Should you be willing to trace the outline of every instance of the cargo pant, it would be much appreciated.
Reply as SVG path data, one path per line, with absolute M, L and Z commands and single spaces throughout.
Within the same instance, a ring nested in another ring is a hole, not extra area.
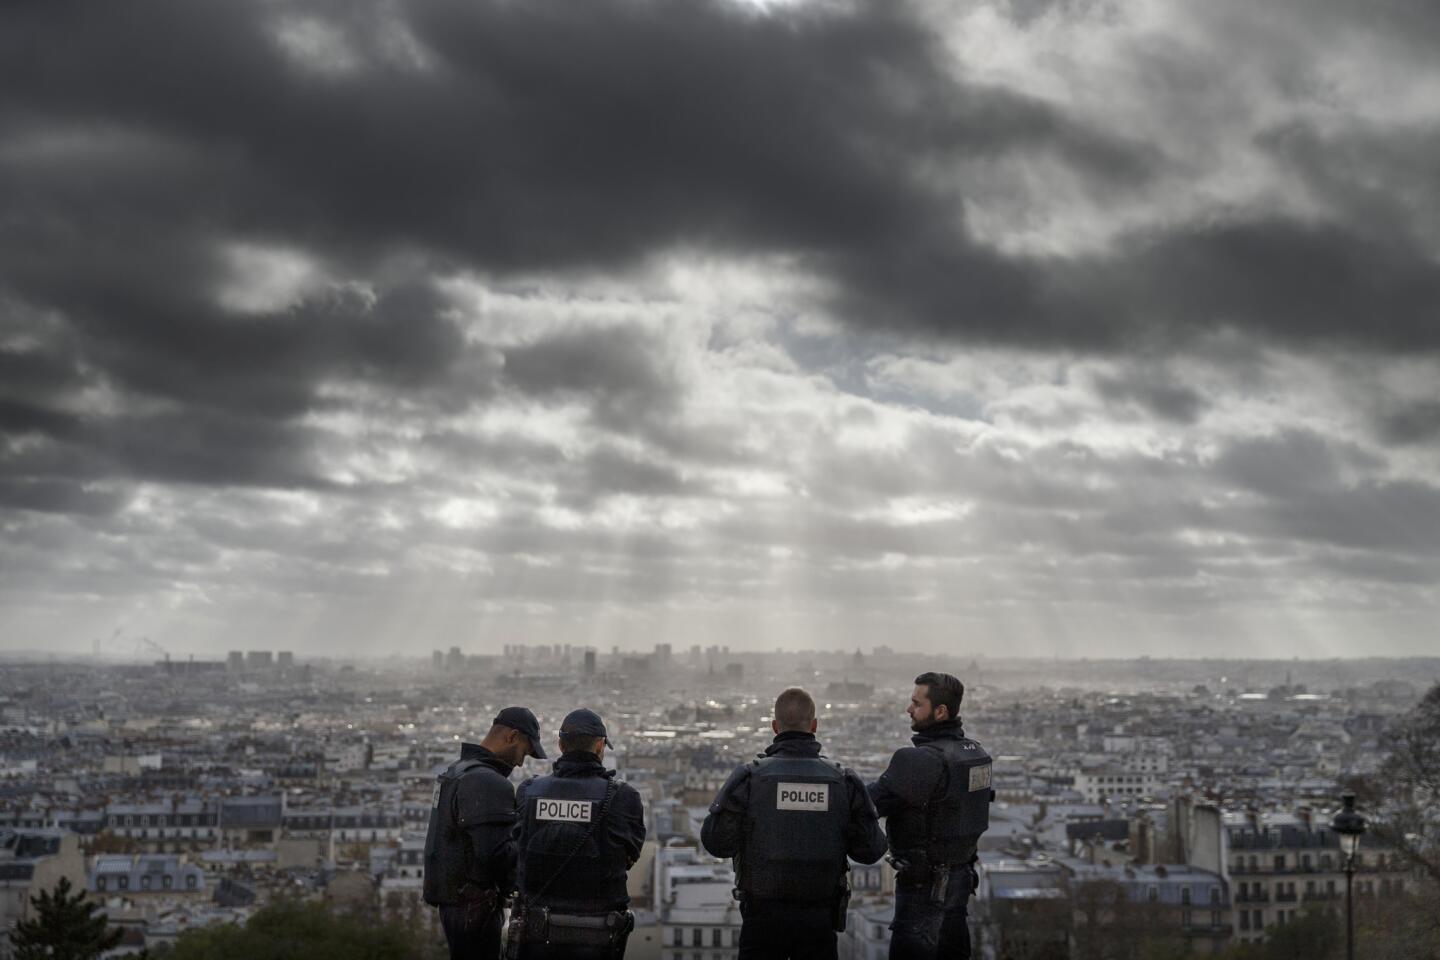
M 967 920 L 968 901 L 972 891 L 974 875 L 970 866 L 962 864 L 952 867 L 944 904 L 932 900 L 932 884 L 916 885 L 896 884 L 894 919 L 890 927 L 892 934 L 889 956 L 891 960 L 968 960 L 971 956 L 971 944 Z
M 494 906 L 463 905 L 441 906 L 439 910 L 440 921 L 447 941 L 451 960 L 498 960 L 501 955 L 501 943 L 502 911 Z
M 741 905 L 743 920 L 740 934 L 738 960 L 834 960 L 837 956 L 837 940 L 833 925 L 833 910 L 830 906 L 745 900 Z

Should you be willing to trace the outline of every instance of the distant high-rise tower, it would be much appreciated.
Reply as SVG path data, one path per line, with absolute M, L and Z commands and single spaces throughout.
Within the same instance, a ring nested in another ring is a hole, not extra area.
M 243 652 L 239 651 L 230 651 L 227 656 L 227 669 L 232 672 L 241 672 L 244 668 L 245 660 Z
M 294 654 L 290 651 L 280 651 L 277 655 L 277 666 L 282 670 L 289 670 L 294 668 Z
M 587 649 L 584 654 L 584 675 L 588 677 L 593 677 L 596 672 L 596 651 Z

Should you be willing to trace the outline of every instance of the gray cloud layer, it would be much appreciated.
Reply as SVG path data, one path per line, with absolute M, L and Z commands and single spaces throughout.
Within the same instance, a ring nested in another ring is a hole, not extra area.
M 1300 610 L 1313 637 L 1367 615 L 1374 642 L 1412 643 L 1411 623 L 1433 611 L 1440 495 L 1435 487 L 1440 214 L 1433 206 L 1439 117 L 1403 100 L 1372 111 L 1365 96 L 1386 70 L 1426 71 L 1423 37 L 1440 31 L 1431 6 L 1398 0 L 1356 22 L 1347 6 L 1155 5 L 1149 22 L 1082 4 L 978 5 L 960 14 L 915 3 L 794 4 L 762 9 L 722 0 L 203 3 L 157 0 L 139 5 L 15 2 L 0 9 L 0 586 L 20 600 L 10 630 L 27 639 L 142 614 L 217 643 L 230 611 L 313 603 L 313 623 L 351 622 L 341 595 L 402 609 L 430 583 L 456 600 L 437 637 L 481 611 L 516 628 L 563 635 L 588 608 L 662 624 L 666 607 L 693 613 L 696 637 L 763 620 L 766 639 L 849 630 L 864 603 L 921 644 L 942 643 L 951 617 L 1049 649 L 1061 603 L 1068 637 L 1109 636 L 1127 616 L 1179 644 L 1221 622 L 1234 632 L 1271 624 L 1276 603 Z

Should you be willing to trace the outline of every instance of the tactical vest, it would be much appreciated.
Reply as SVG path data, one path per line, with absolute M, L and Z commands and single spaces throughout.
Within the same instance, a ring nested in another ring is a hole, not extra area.
M 535 901 L 536 905 L 583 911 L 602 911 L 616 908 L 628 902 L 626 854 L 607 834 L 614 817 L 614 798 L 604 824 L 589 830 L 602 812 L 609 778 L 601 776 L 579 777 L 546 776 L 533 781 L 527 790 L 523 809 L 525 845 L 519 852 L 521 896 L 535 896 L 543 885 L 544 891 Z
M 460 779 L 482 765 L 481 761 L 474 759 L 462 759 L 451 765 L 437 779 L 432 796 L 432 804 L 424 851 L 423 899 L 430 905 L 452 905 L 461 902 L 461 888 L 469 879 L 471 855 L 469 840 L 457 822 L 455 814 L 455 797 Z
M 807 902 L 833 901 L 847 867 L 845 836 L 850 817 L 849 800 L 841 765 L 819 757 L 768 756 L 752 762 L 745 838 L 736 862 L 738 888 L 747 898 Z
M 934 797 L 923 807 L 907 807 L 888 817 L 887 826 L 891 849 L 898 858 L 915 864 L 966 863 L 974 856 L 979 838 L 988 828 L 989 805 L 993 798 L 991 779 L 991 757 L 977 742 L 967 739 L 945 739 L 923 744 L 921 748 L 931 750 L 938 754 L 945 766 Z

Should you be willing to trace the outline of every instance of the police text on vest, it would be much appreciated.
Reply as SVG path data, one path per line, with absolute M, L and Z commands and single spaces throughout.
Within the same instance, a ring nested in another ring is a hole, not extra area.
M 781 783 L 777 787 L 777 809 L 786 810 L 824 812 L 828 810 L 829 784 Z
M 592 801 L 562 800 L 537 798 L 536 819 L 545 820 L 589 823 L 591 817 Z

